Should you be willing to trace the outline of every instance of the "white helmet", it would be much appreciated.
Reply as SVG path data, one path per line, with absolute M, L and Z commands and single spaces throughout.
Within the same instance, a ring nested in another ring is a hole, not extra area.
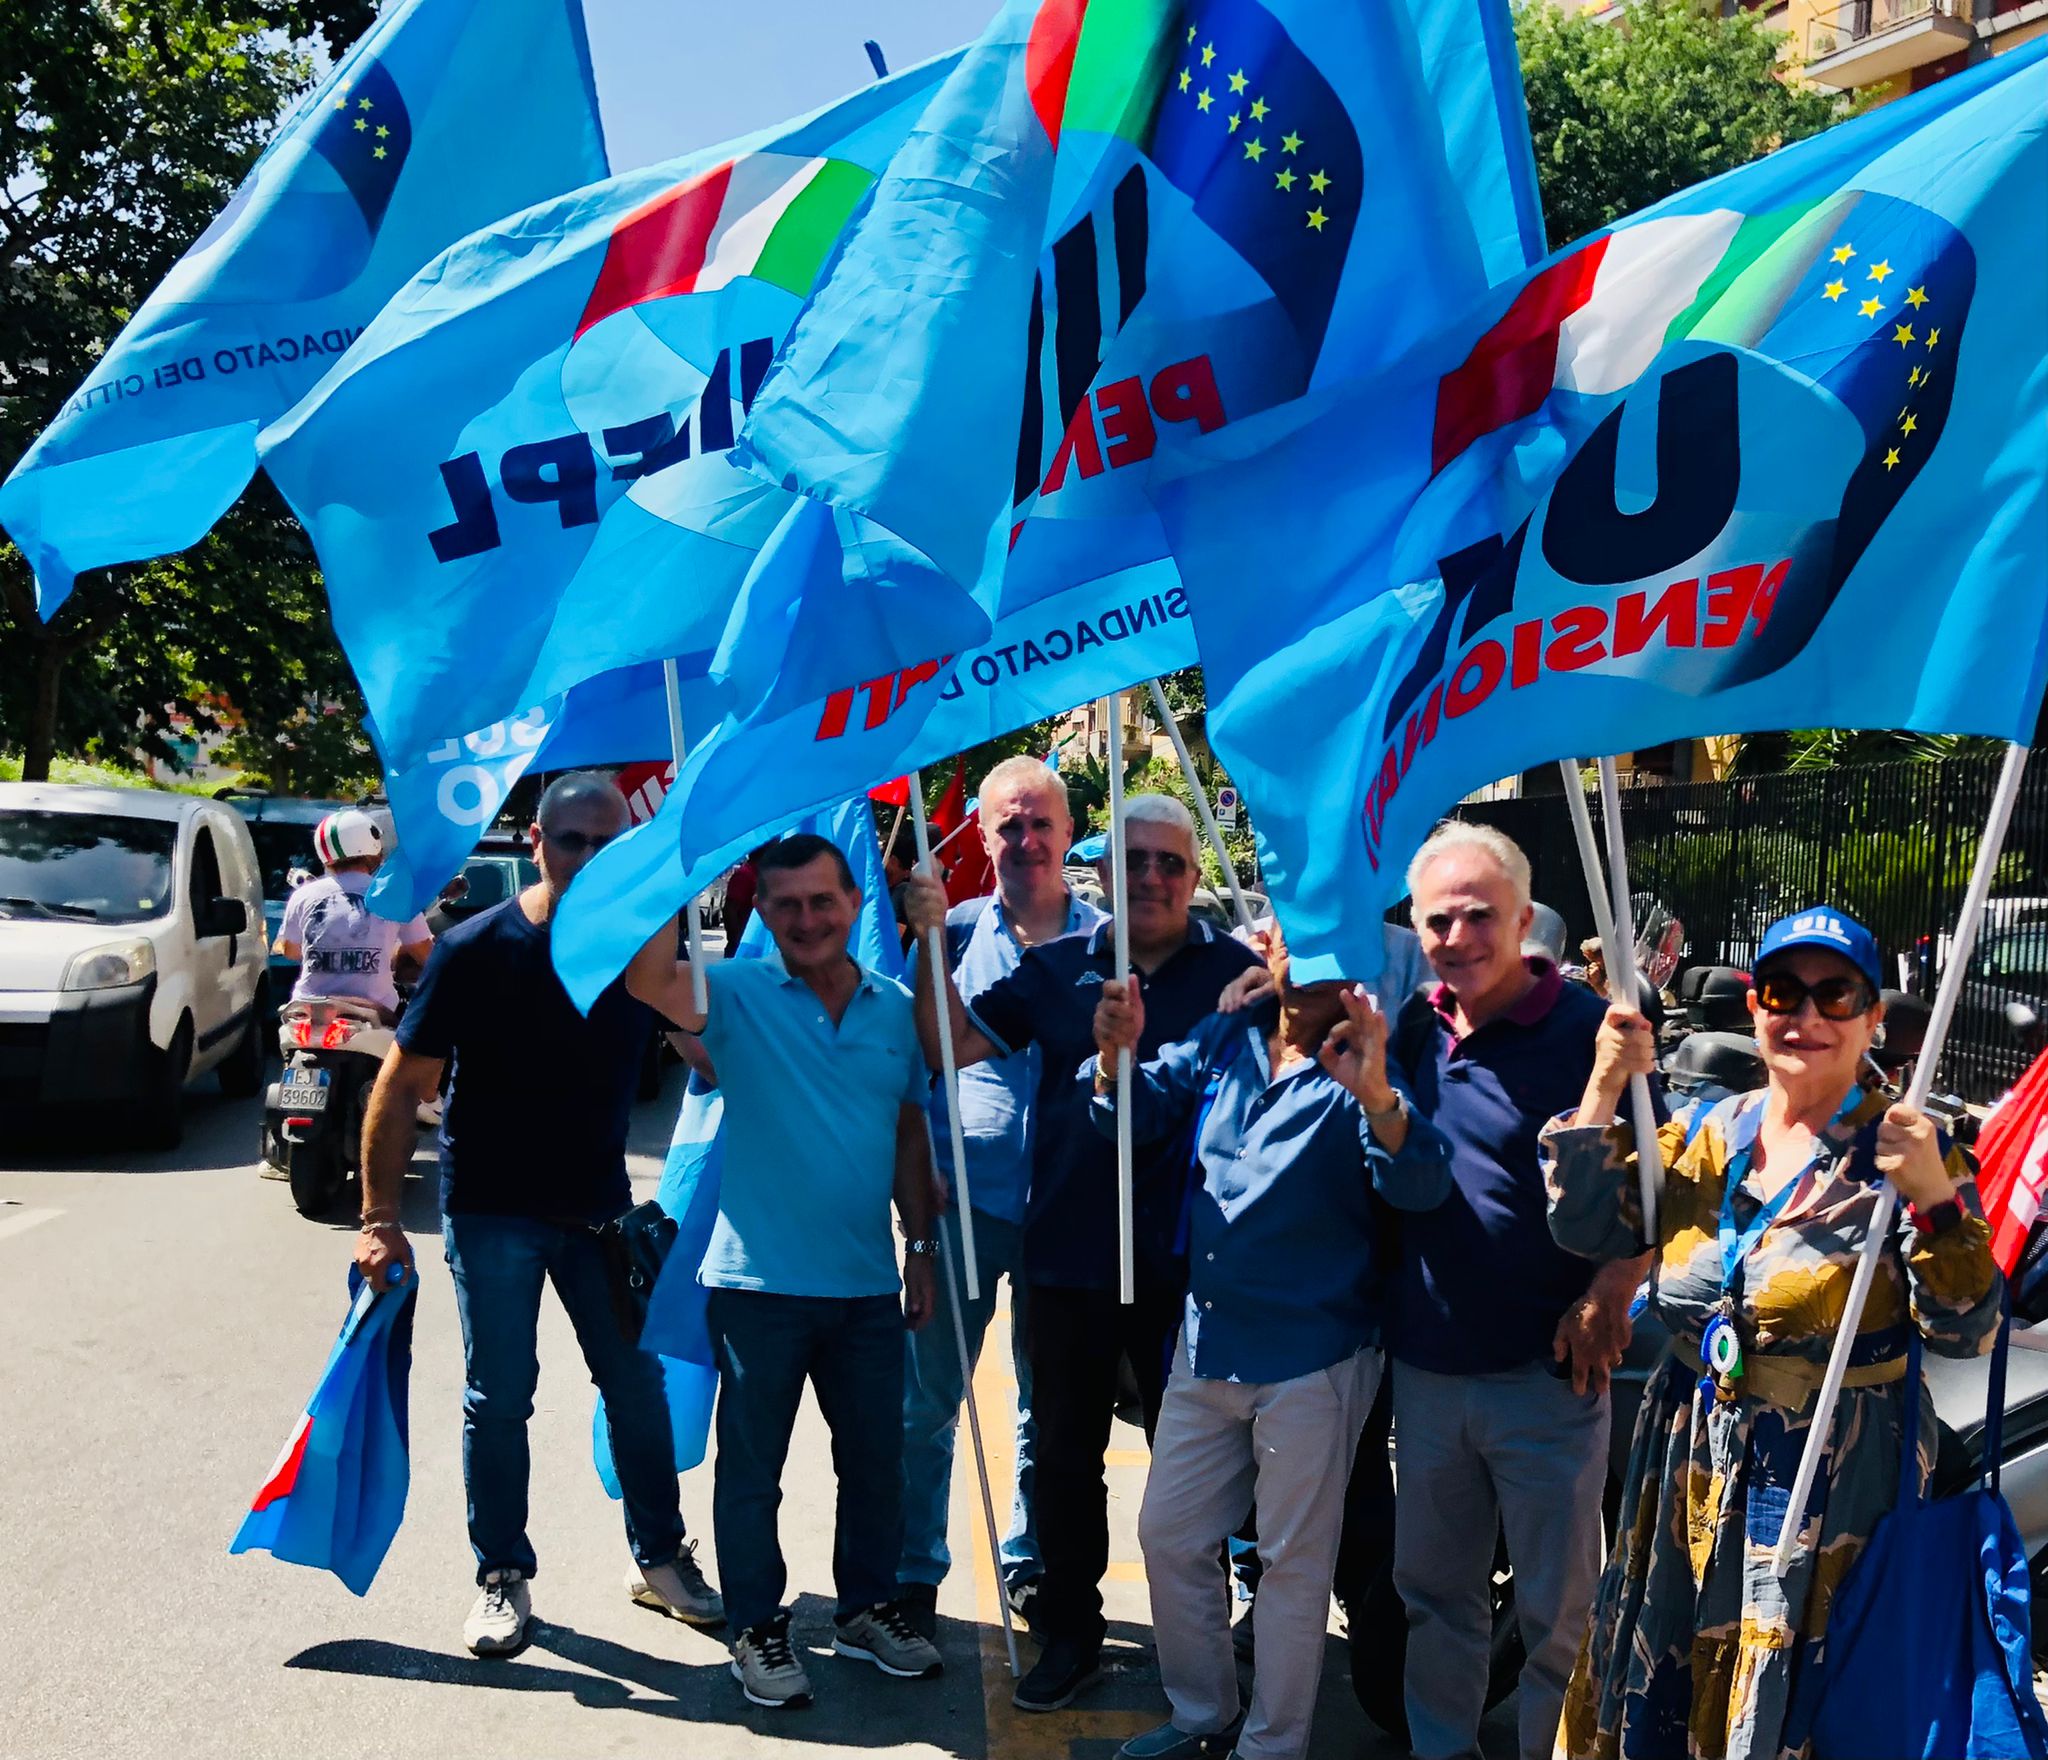
M 314 839 L 316 851 L 323 864 L 331 867 L 344 860 L 381 856 L 384 849 L 383 831 L 369 814 L 355 809 L 345 809 L 325 816 L 315 828 Z

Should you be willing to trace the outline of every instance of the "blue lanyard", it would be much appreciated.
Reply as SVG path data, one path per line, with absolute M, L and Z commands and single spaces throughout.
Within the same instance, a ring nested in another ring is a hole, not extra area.
M 1804 1167 L 1765 1203 L 1747 1226 L 1738 1232 L 1734 1215 L 1734 1194 L 1745 1178 L 1751 1165 L 1755 1138 L 1732 1158 L 1727 1169 L 1718 1227 L 1723 1272 L 1722 1287 L 1725 1293 L 1737 1288 L 1737 1275 L 1749 1253 L 1793 1197 L 1825 1147 L 1826 1135 L 1843 1122 L 1864 1099 L 1861 1089 L 1853 1087 L 1818 1140 Z

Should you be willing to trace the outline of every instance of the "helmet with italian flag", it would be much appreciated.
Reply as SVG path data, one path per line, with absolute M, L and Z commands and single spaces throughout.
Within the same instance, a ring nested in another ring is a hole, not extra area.
M 384 852 L 384 834 L 376 820 L 366 813 L 356 809 L 344 809 L 325 815 L 315 827 L 314 840 L 316 852 L 324 866 L 331 868 L 350 860 L 379 858 Z

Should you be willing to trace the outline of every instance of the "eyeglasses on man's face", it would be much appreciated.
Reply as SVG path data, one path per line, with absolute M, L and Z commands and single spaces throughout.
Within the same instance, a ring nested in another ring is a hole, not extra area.
M 570 856 L 593 854 L 615 839 L 620 833 L 595 834 L 572 830 L 558 832 L 550 831 L 543 827 L 542 834 L 545 839 Z

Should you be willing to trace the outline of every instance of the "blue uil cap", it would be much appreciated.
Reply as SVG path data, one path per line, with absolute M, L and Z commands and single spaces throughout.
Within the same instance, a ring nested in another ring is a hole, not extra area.
M 1754 964 L 1760 968 L 1779 952 L 1808 947 L 1832 952 L 1849 960 L 1877 992 L 1883 988 L 1881 961 L 1876 941 L 1867 929 L 1844 913 L 1830 906 L 1815 906 L 1781 917 L 1766 930 Z

